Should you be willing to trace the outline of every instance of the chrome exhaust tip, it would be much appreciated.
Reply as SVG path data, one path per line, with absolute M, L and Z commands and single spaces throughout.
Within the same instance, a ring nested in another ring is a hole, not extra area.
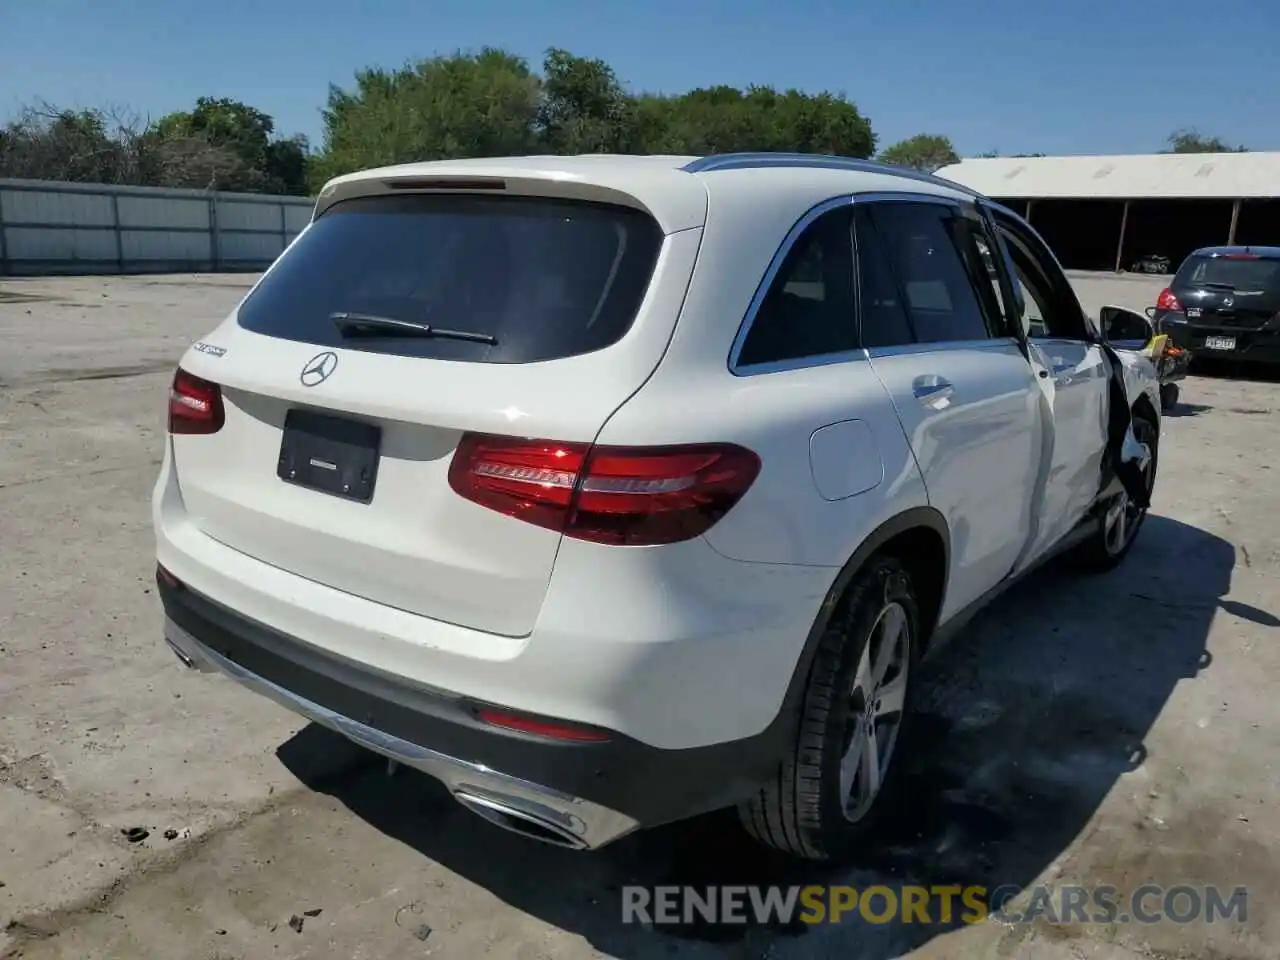
M 544 813 L 516 800 L 502 800 L 492 797 L 459 791 L 454 793 L 455 799 L 469 810 L 491 823 L 504 829 L 538 841 L 573 850 L 584 850 L 589 848 L 587 841 L 549 813 Z
M 167 635 L 164 638 L 166 644 L 184 666 L 188 669 L 200 672 L 209 673 L 215 672 L 213 667 L 207 664 L 201 659 L 194 657 Z

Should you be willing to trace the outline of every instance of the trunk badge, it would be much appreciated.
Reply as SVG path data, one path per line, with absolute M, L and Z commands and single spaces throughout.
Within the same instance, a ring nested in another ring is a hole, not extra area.
M 337 355 L 330 350 L 317 355 L 307 362 L 300 375 L 300 380 L 303 385 L 309 387 L 316 386 L 329 378 L 336 368 L 338 361 Z

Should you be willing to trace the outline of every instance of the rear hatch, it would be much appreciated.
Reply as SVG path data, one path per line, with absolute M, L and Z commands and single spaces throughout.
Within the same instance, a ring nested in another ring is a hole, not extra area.
M 1267 257 L 1254 253 L 1194 254 L 1180 268 L 1171 285 L 1172 291 L 1185 310 L 1188 321 L 1196 326 L 1242 330 L 1256 330 L 1280 313 L 1280 258 Z
M 397 609 L 493 633 L 521 637 L 533 628 L 545 594 L 561 535 L 557 531 L 466 501 L 451 486 L 450 465 L 465 433 L 497 434 L 585 444 L 652 372 L 669 340 L 695 259 L 700 230 L 666 236 L 656 220 L 640 208 L 551 197 L 387 193 L 342 200 L 321 213 L 218 330 L 184 357 L 171 402 L 179 416 L 172 440 L 173 461 L 190 524 L 226 546 L 302 577 Z M 220 407 L 202 425 L 206 402 Z

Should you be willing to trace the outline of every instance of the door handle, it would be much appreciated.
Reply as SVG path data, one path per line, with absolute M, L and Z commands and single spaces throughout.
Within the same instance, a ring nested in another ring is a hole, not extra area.
M 953 384 L 941 377 L 933 375 L 918 377 L 913 382 L 913 394 L 923 405 L 933 405 L 951 398 L 954 393 Z

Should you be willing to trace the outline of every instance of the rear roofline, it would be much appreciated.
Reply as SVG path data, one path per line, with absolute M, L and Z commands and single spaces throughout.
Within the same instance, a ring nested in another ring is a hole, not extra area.
M 400 185 L 412 180 L 431 180 L 431 187 L 411 187 L 412 192 L 453 194 L 462 193 L 533 196 L 617 204 L 642 210 L 654 218 L 666 235 L 704 226 L 708 203 L 707 189 L 700 180 L 679 169 L 690 158 L 585 156 L 581 157 L 526 157 L 437 161 L 391 166 L 361 171 L 329 180 L 321 190 L 313 214 L 313 220 L 335 204 L 355 197 L 410 192 Z M 438 183 L 457 180 L 456 191 Z
M 665 234 L 705 226 L 710 195 L 727 174 L 750 171 L 776 186 L 795 192 L 798 203 L 808 187 L 830 188 L 835 193 L 897 191 L 933 194 L 956 199 L 989 201 L 983 195 L 963 185 L 937 176 L 875 161 L 827 155 L 774 152 L 742 152 L 695 157 L 592 154 L 569 156 L 534 156 L 448 160 L 396 165 L 359 171 L 329 180 L 320 192 L 312 218 L 343 200 L 411 189 L 417 192 L 474 192 L 552 197 L 621 204 L 641 209 L 653 216 Z M 406 181 L 431 181 L 406 189 Z M 457 181 L 456 190 L 445 186 L 441 181 Z

